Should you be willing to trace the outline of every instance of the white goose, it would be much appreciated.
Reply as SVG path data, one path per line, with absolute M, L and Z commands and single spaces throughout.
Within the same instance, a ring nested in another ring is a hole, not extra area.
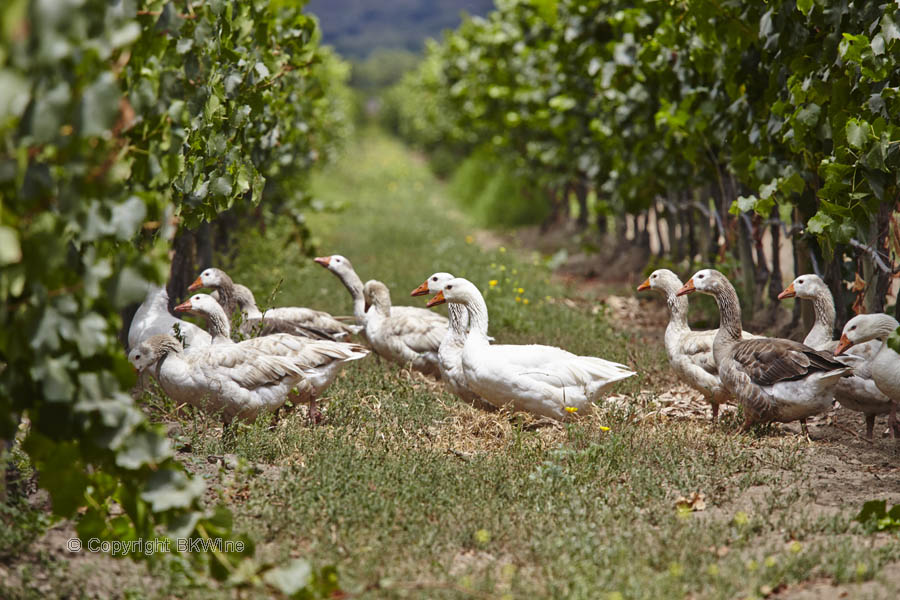
M 888 423 L 896 440 L 900 442 L 900 424 L 897 420 L 896 413 L 900 400 L 900 355 L 886 343 L 888 338 L 900 325 L 896 319 L 886 314 L 855 315 L 845 326 L 834 354 L 840 355 L 852 346 L 872 340 L 879 340 L 881 344 L 878 351 L 869 364 L 872 377 L 879 390 L 891 400 L 891 408 L 889 412 Z
M 732 398 L 719 379 L 718 368 L 713 355 L 713 343 L 718 330 L 692 331 L 687 321 L 688 301 L 686 297 L 676 295 L 683 284 L 675 273 L 667 269 L 657 269 L 636 289 L 640 291 L 650 289 L 660 292 L 666 297 L 669 314 L 669 321 L 665 332 L 664 341 L 667 353 L 671 366 L 680 379 L 701 393 L 712 406 L 712 420 L 716 422 L 720 404 L 727 402 Z M 748 339 L 756 337 L 742 330 L 742 338 Z
M 217 295 L 215 299 L 220 303 L 229 317 L 237 310 L 241 311 L 243 318 L 240 332 L 250 335 L 257 333 L 267 334 L 274 333 L 288 333 L 319 338 L 342 339 L 358 332 L 359 328 L 341 322 L 326 312 L 302 307 L 280 307 L 268 309 L 263 313 L 259 310 L 252 291 L 245 286 L 235 283 L 223 270 L 216 268 L 208 268 L 203 271 L 189 287 L 190 292 L 206 287 L 215 290 Z
M 210 333 L 213 339 L 213 347 L 222 346 L 233 346 L 243 350 L 258 352 L 266 356 L 286 358 L 302 366 L 304 371 L 304 380 L 295 383 L 298 399 L 310 403 L 310 415 L 313 419 L 317 418 L 316 398 L 331 384 L 345 363 L 363 358 L 370 353 L 368 349 L 357 344 L 324 340 L 318 340 L 282 333 L 253 338 L 239 342 L 233 342 L 230 337 L 230 324 L 221 305 L 208 294 L 196 294 L 184 303 L 175 307 L 177 312 L 186 312 L 205 318 Z
M 445 302 L 462 304 L 469 314 L 469 328 L 462 355 L 462 365 L 468 387 L 487 401 L 498 407 L 509 405 L 516 409 L 558 420 L 566 420 L 570 415 L 570 409 L 585 414 L 593 408 L 593 402 L 614 383 L 636 374 L 626 366 L 595 357 L 578 356 L 556 347 L 540 345 L 490 345 L 487 337 L 488 313 L 483 296 L 475 285 L 463 278 L 456 278 L 447 282 L 439 293 L 428 302 L 428 307 Z
M 881 341 L 868 341 L 853 346 L 853 352 L 836 357 L 842 363 L 854 368 L 853 375 L 841 378 L 835 388 L 835 399 L 843 406 L 851 410 L 865 414 L 867 433 L 868 438 L 872 440 L 876 415 L 890 413 L 893 405 L 890 399 L 879 390 L 871 371 L 871 361 L 880 349 Z M 813 274 L 805 274 L 797 277 L 777 298 L 781 299 L 795 297 L 811 300 L 814 304 L 815 322 L 803 343 L 815 349 L 834 352 L 840 342 L 832 339 L 835 317 L 835 310 L 833 297 L 828 287 L 821 278 Z
M 786 422 L 800 420 L 803 431 L 808 436 L 805 418 L 828 410 L 833 402 L 833 391 L 838 379 L 852 370 L 834 359 L 829 353 L 818 351 L 798 342 L 777 338 L 742 339 L 740 304 L 734 287 L 722 273 L 712 269 L 699 270 L 679 291 L 678 296 L 697 291 L 714 296 L 720 311 L 720 327 L 714 341 L 713 350 L 721 382 L 728 391 L 741 402 L 745 415 L 743 431 L 758 422 Z
M 469 389 L 462 366 L 462 355 L 468 329 L 468 312 L 463 305 L 456 303 L 448 303 L 449 327 L 447 332 L 441 341 L 438 351 L 438 364 L 440 369 L 441 379 L 454 394 L 473 406 L 487 410 L 493 410 L 497 407 L 484 401 L 473 391 Z M 419 296 L 439 293 L 445 284 L 455 278 L 450 273 L 438 272 L 429 277 L 421 285 L 411 292 L 411 296 Z
M 305 362 L 298 357 L 272 356 L 234 344 L 213 345 L 185 353 L 180 342 L 169 334 L 151 336 L 132 349 L 128 358 L 139 372 L 150 371 L 168 396 L 178 403 L 186 403 L 212 414 L 220 414 L 227 425 L 236 419 L 252 422 L 262 412 L 273 412 L 282 406 L 291 394 L 294 387 L 305 382 L 307 375 Z
M 350 293 L 353 303 L 353 314 L 357 324 L 365 327 L 367 316 L 367 306 L 364 294 L 364 287 L 362 281 L 347 258 L 341 255 L 328 256 L 314 258 L 315 262 L 326 268 L 338 278 Z M 433 312 L 419 307 L 407 306 L 399 306 L 391 305 L 391 314 L 407 316 L 411 318 L 430 319 L 438 318 L 444 320 L 444 327 L 449 326 L 446 318 Z
M 128 334 L 128 343 L 129 349 L 134 348 L 143 341 L 154 335 L 161 334 L 180 335 L 189 349 L 205 346 L 211 344 L 211 336 L 201 328 L 193 324 L 170 315 L 168 308 L 169 298 L 166 288 L 152 285 L 148 289 L 147 296 L 133 317 Z
M 364 297 L 369 308 L 366 313 L 365 336 L 377 354 L 402 366 L 408 365 L 424 374 L 439 377 L 441 373 L 439 365 L 438 351 L 442 340 L 448 332 L 447 318 L 426 310 L 423 315 L 392 311 L 390 293 L 386 285 L 376 280 L 369 280 L 364 287 Z

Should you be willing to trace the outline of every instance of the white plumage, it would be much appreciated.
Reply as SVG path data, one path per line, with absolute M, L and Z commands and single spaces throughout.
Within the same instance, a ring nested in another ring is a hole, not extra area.
M 181 320 L 170 314 L 168 310 L 169 297 L 166 288 L 153 285 L 148 288 L 148 292 L 145 299 L 138 309 L 133 318 L 128 333 L 128 349 L 134 348 L 143 341 L 154 335 L 163 334 L 180 335 L 184 341 L 186 347 L 191 350 L 204 346 L 208 346 L 211 342 L 211 336 L 201 328 L 191 323 Z
M 462 365 L 468 388 L 485 400 L 498 407 L 505 406 L 562 421 L 571 415 L 567 408 L 585 414 L 592 409 L 594 401 L 614 383 L 636 374 L 626 366 L 599 358 L 575 355 L 559 348 L 540 345 L 491 345 L 487 337 L 488 313 L 483 297 L 475 285 L 462 278 L 455 278 L 445 284 L 442 291 L 429 302 L 429 307 L 444 301 L 462 304 L 467 310 L 469 317 L 469 328 L 462 354 Z

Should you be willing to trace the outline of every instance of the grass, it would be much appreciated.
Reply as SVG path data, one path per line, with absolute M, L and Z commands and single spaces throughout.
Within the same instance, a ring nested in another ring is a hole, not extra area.
M 239 429 L 231 447 L 224 448 L 214 418 L 179 415 L 153 392 L 144 396 L 153 419 L 176 423 L 172 434 L 188 467 L 208 480 L 211 501 L 224 500 L 235 512 L 237 529 L 253 534 L 261 561 L 306 556 L 318 566 L 336 564 L 344 589 L 367 598 L 427 597 L 432 598 L 745 598 L 765 596 L 787 584 L 819 580 L 851 585 L 874 580 L 882 587 L 858 589 L 877 598 L 897 593 L 897 582 L 885 576 L 900 558 L 897 536 L 868 534 L 851 519 L 860 506 L 814 511 L 818 484 L 809 467 L 814 450 L 794 437 L 748 437 L 698 421 L 641 419 L 637 405 L 601 407 L 593 414 L 565 426 L 547 425 L 522 415 L 480 412 L 461 403 L 435 383 L 372 357 L 349 365 L 326 395 L 326 424 L 309 428 L 301 408 L 274 424 L 269 418 Z M 327 206 L 345 208 L 308 216 L 321 254 L 341 253 L 350 258 L 363 279 L 379 278 L 392 288 L 394 303 L 425 304 L 407 294 L 434 271 L 448 271 L 471 279 L 486 291 L 493 334 L 501 343 L 542 342 L 639 366 L 639 374 L 615 390 L 629 397 L 644 389 L 659 394 L 671 386 L 658 332 L 648 339 L 585 303 L 564 303 L 568 290 L 553 282 L 542 257 L 511 248 L 483 249 L 467 218 L 449 208 L 444 188 L 414 156 L 391 139 L 370 133 L 338 164 L 314 178 L 314 194 Z M 291 226 L 276 224 L 264 232 L 248 232 L 228 272 L 263 299 L 276 289 L 274 305 L 306 305 L 348 315 L 350 297 L 335 278 L 287 243 Z M 146 596 L 205 596 L 209 590 L 187 586 L 179 576 L 155 573 L 156 590 L 143 589 Z M 695 513 L 676 508 L 675 499 L 693 492 L 705 493 L 707 509 Z M 245 466 L 226 471 L 206 459 L 230 451 Z

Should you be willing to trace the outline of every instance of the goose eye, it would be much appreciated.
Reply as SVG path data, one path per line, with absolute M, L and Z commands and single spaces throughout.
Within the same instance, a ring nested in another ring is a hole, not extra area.
M 136 356 L 135 354 L 135 359 L 140 359 L 141 357 L 140 353 L 139 355 L 138 353 Z
M 850 330 L 851 331 L 855 330 L 856 328 L 855 324 L 854 326 L 851 327 Z
M 699 276 L 698 274 L 698 279 L 703 279 L 704 277 L 703 273 L 702 275 L 701 273 Z
M 438 280 L 438 278 L 437 277 L 433 277 L 432 280 L 433 281 L 437 282 Z
M 797 284 L 798 283 L 799 284 L 803 284 L 803 280 L 798 280 Z
M 652 273 L 651 278 L 656 278 L 657 276 L 657 274 L 653 274 Z
M 445 288 L 447 289 L 451 289 L 454 287 L 451 285 L 449 285 Z

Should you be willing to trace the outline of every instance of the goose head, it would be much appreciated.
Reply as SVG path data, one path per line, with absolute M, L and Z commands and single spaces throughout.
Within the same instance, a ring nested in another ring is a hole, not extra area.
M 217 289 L 230 282 L 230 279 L 226 273 L 220 269 L 214 268 L 208 268 L 203 271 L 188 288 L 189 291 L 195 291 L 202 288 L 210 288 Z
M 825 283 L 819 276 L 813 274 L 799 275 L 787 288 L 778 295 L 778 299 L 782 299 L 796 297 L 806 299 L 813 299 L 824 290 L 827 291 L 828 289 Z
M 419 296 L 429 294 L 435 294 L 441 291 L 446 283 L 455 278 L 454 276 L 445 272 L 439 272 L 434 274 L 427 279 L 419 286 L 411 292 L 411 296 Z
M 667 296 L 675 293 L 682 287 L 682 283 L 678 276 L 672 271 L 668 269 L 657 269 L 651 273 L 647 279 L 637 287 L 637 291 L 641 291 L 650 289 L 659 291 Z
M 442 289 L 432 298 L 428 301 L 427 306 L 430 307 L 447 302 L 461 304 L 467 304 L 476 295 L 480 295 L 480 293 L 475 285 L 471 282 L 463 278 L 453 278 L 445 283 Z
M 723 274 L 716 270 L 712 269 L 702 269 L 694 274 L 676 293 L 677 297 L 697 291 L 711 295 L 715 295 L 721 290 L 725 289 L 729 283 Z
M 338 274 L 353 271 L 353 267 L 348 258 L 338 254 L 321 257 L 316 257 L 314 261 L 329 270 Z
M 889 315 L 881 313 L 882 314 L 870 314 L 858 315 L 849 320 L 843 328 L 839 344 L 835 349 L 834 355 L 839 355 L 854 345 L 875 339 L 886 339 L 900 324 L 897 320 Z
M 367 311 L 369 307 L 373 307 L 383 314 L 390 314 L 391 304 L 390 292 L 387 286 L 379 280 L 370 280 L 365 283 L 363 291 Z
M 211 296 L 207 294 L 195 294 L 185 302 L 174 307 L 175 312 L 183 312 L 193 315 L 206 317 L 223 311 L 218 302 Z
M 171 352 L 178 352 L 182 350 L 182 344 L 174 337 L 167 334 L 158 334 L 151 337 L 142 342 L 129 353 L 128 359 L 137 371 L 141 372 L 150 366 L 158 362 L 159 359 Z

